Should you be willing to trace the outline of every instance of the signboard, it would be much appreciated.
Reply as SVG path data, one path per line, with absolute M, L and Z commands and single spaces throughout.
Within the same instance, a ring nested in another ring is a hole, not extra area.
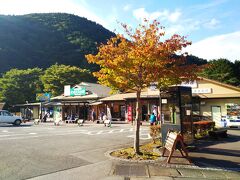
M 149 88 L 151 91 L 159 90 L 157 88 L 157 84 L 153 83 L 152 83 Z
M 212 88 L 198 88 L 196 89 L 192 89 L 192 93 L 201 94 L 205 94 L 212 93 Z
M 127 110 L 128 114 L 128 121 L 132 121 L 132 107 L 130 106 L 128 106 L 128 112 Z
M 70 96 L 82 96 L 86 95 L 86 87 L 81 87 L 77 88 L 70 88 Z
M 86 95 L 86 87 L 81 87 L 71 88 L 71 87 L 70 85 L 66 85 L 65 87 L 64 85 L 64 96 L 82 96 Z
M 181 86 L 189 87 L 196 88 L 198 87 L 198 85 L 196 81 L 197 80 L 191 82 L 187 82 L 189 83 L 183 82 L 182 81 Z
M 162 104 L 167 104 L 167 99 L 162 99 Z
M 39 93 L 37 94 L 36 95 L 36 101 L 45 102 L 46 101 L 50 101 L 50 97 L 51 97 L 50 93 Z
M 167 163 L 170 163 L 170 161 L 174 151 L 177 149 L 180 151 L 182 156 L 185 157 L 190 161 L 188 162 L 191 162 L 188 156 L 188 153 L 185 146 L 183 142 L 183 138 L 181 134 L 174 132 L 168 131 L 167 138 L 166 136 L 165 146 L 164 146 L 162 155 L 163 157 L 167 149 L 170 153 L 169 154 L 168 160 L 167 158 Z M 182 151 L 184 151 L 185 155 L 186 156 L 184 156 Z
M 64 96 L 70 96 L 70 89 L 71 89 L 70 85 L 66 85 L 65 87 L 64 85 Z

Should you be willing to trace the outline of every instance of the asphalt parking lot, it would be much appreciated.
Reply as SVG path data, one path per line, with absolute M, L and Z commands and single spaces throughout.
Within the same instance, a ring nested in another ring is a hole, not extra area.
M 107 151 L 124 147 L 128 147 L 133 145 L 133 126 L 129 124 L 113 124 L 111 128 L 106 127 L 102 124 L 89 124 L 79 127 L 75 124 L 64 124 L 60 126 L 54 126 L 53 123 L 43 123 L 39 125 L 33 125 L 33 123 L 26 123 L 18 127 L 1 123 L 0 128 L 0 179 L 27 179 L 31 178 L 42 179 L 72 179 L 73 175 L 78 180 L 80 176 L 85 179 L 89 177 L 92 179 L 99 179 L 111 175 L 114 163 L 104 155 Z M 240 159 L 240 129 L 228 129 L 229 137 L 225 139 L 210 139 L 197 142 L 197 150 L 190 152 L 190 156 L 196 165 L 203 168 L 215 168 L 229 170 L 239 171 Z M 149 141 L 150 138 L 147 126 L 142 126 L 140 138 L 142 142 Z
M 100 162 L 108 159 L 103 155 L 106 151 L 131 144 L 133 143 L 133 126 L 126 124 L 120 124 L 112 125 L 112 128 L 104 127 L 103 124 L 89 124 L 79 127 L 75 124 L 56 126 L 51 123 L 37 125 L 33 125 L 33 123 L 26 123 L 18 127 L 10 125 L 0 124 L 0 160 L 1 158 L 0 167 L 0 179 L 25 179 L 64 170 Z M 142 139 L 149 139 L 147 131 L 147 127 L 142 132 Z

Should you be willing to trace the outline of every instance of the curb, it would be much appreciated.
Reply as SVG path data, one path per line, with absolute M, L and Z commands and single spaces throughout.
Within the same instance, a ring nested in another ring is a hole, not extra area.
M 156 160 L 133 160 L 120 158 L 112 156 L 111 155 L 112 152 L 123 149 L 124 148 L 119 148 L 121 149 L 116 149 L 105 152 L 104 155 L 110 159 L 111 160 L 121 161 L 124 162 L 139 163 L 149 163 L 153 164 L 151 163 L 156 163 L 158 161 L 163 161 L 167 158 L 165 157 L 161 157 Z
M 200 167 L 195 165 L 191 165 L 171 164 L 164 163 L 166 164 L 161 164 L 159 163 L 163 161 L 168 157 L 161 157 L 156 160 L 134 160 L 124 159 L 112 156 L 111 155 L 112 152 L 123 149 L 124 148 L 119 149 L 110 150 L 104 153 L 104 155 L 110 159 L 110 160 L 128 163 L 138 164 L 142 164 L 151 165 L 159 166 L 160 167 L 173 168 L 178 169 L 176 168 L 190 169 L 205 170 L 222 171 L 230 172 L 235 171 L 236 173 L 236 170 L 232 170 L 220 168 L 204 167 Z

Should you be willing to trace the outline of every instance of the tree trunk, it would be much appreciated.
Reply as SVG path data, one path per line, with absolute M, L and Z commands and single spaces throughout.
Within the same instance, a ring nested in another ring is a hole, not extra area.
M 136 95 L 137 95 L 136 107 L 136 111 L 135 126 L 135 131 L 134 146 L 134 150 L 136 154 L 140 154 L 140 149 L 139 145 L 140 145 L 139 139 L 140 127 L 140 111 L 141 113 L 140 109 L 141 107 L 140 103 L 140 99 L 141 91 L 137 91 Z
M 161 126 L 163 122 L 162 119 L 162 102 L 161 91 L 161 87 L 159 90 L 159 106 L 160 114 L 159 118 L 161 119 L 159 119 Z

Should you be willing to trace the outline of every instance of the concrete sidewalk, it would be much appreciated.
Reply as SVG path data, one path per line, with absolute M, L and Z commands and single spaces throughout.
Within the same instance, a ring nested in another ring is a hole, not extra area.
M 106 179 L 110 178 L 115 179 L 148 179 L 237 179 L 235 180 L 240 179 L 240 173 L 238 172 L 231 171 L 227 171 L 212 169 L 206 169 L 194 167 L 190 168 L 191 167 L 167 167 L 159 166 L 155 164 L 132 164 L 126 163 L 128 164 L 116 164 L 113 173 L 116 177 L 113 176 L 105 178 Z
M 56 180 L 54 179 L 63 180 L 67 179 L 72 180 L 78 179 L 87 180 L 138 180 L 136 179 L 142 180 L 146 179 L 159 180 L 164 179 L 162 180 L 181 179 L 231 179 L 236 180 L 240 179 L 240 172 L 228 171 L 219 170 L 213 169 L 206 169 L 194 167 L 166 167 L 160 166 L 156 164 L 134 163 L 125 163 L 108 160 L 105 161 L 67 170 L 53 173 L 33 178 L 33 180 Z

